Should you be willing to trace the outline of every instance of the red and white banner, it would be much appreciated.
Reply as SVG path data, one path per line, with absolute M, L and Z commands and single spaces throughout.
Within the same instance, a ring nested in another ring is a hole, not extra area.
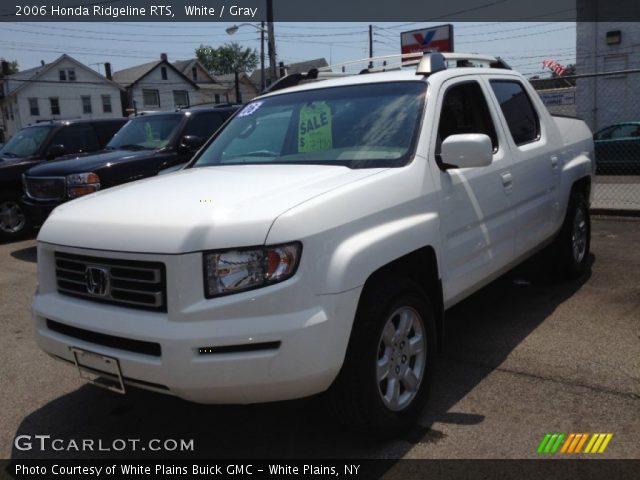
M 401 54 L 431 51 L 444 52 L 453 52 L 453 25 L 448 24 L 422 29 L 409 31 L 401 33 Z
M 559 76 L 564 76 L 567 70 L 564 66 L 554 60 L 544 60 L 543 63 L 543 68 L 548 68 Z

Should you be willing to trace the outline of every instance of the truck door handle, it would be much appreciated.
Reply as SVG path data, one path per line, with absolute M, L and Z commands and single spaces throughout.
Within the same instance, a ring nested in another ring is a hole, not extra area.
M 503 185 L 505 189 L 509 189 L 512 185 L 512 175 L 510 172 L 506 172 L 501 175 Z
M 558 165 L 558 157 L 554 155 L 552 156 L 551 157 L 551 165 L 553 169 L 557 169 Z

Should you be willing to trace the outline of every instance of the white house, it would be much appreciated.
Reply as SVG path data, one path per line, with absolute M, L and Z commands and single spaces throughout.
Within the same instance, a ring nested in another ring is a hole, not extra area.
M 64 54 L 53 62 L 6 76 L 1 79 L 0 104 L 5 131 L 5 135 L 7 139 L 23 127 L 42 121 L 64 119 L 120 117 L 122 113 L 120 98 L 121 94 L 121 87 L 68 55 Z
M 226 93 L 225 94 L 228 101 L 232 103 L 240 103 L 247 102 L 259 95 L 259 88 L 251 80 L 248 74 L 244 73 L 239 73 L 239 81 L 240 99 L 236 98 L 235 81 L 235 75 L 233 74 L 218 75 L 214 77 L 218 85 L 219 85 L 226 89 Z
M 173 66 L 199 86 L 199 91 L 197 99 L 192 102 L 192 104 L 221 103 L 228 103 L 230 100 L 228 94 L 228 86 L 218 83 L 216 79 L 210 74 L 197 58 L 185 60 L 178 60 L 173 62 Z
M 167 55 L 163 53 L 158 61 L 151 62 L 124 69 L 113 73 L 112 79 L 127 90 L 122 100 L 125 113 L 130 114 L 142 111 L 172 111 L 179 107 L 188 106 L 199 102 L 199 87 L 194 81 L 168 62 Z

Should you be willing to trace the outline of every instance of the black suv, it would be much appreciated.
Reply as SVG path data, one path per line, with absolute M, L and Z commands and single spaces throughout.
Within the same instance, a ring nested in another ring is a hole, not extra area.
M 69 200 L 103 189 L 140 179 L 157 175 L 162 170 L 187 162 L 208 139 L 239 107 L 234 105 L 219 107 L 194 107 L 174 112 L 157 112 L 134 117 L 117 133 L 102 151 L 77 158 L 37 166 L 27 171 L 24 177 L 24 191 L 23 203 L 34 226 L 40 226 L 55 207 Z
M 0 150 L 0 240 L 7 240 L 16 238 L 30 230 L 29 219 L 25 214 L 19 200 L 22 195 L 22 174 L 30 168 L 42 162 L 70 154 L 94 152 L 103 148 L 117 131 L 127 122 L 126 118 L 112 118 L 110 119 L 54 121 L 43 122 L 24 128 L 15 134 Z

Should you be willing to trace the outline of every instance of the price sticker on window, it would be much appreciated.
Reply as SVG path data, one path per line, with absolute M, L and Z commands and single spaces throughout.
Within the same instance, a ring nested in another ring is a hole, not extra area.
M 331 108 L 324 102 L 315 102 L 301 108 L 299 117 L 298 140 L 298 152 L 302 153 L 307 152 L 315 152 L 332 149 L 332 127 Z

